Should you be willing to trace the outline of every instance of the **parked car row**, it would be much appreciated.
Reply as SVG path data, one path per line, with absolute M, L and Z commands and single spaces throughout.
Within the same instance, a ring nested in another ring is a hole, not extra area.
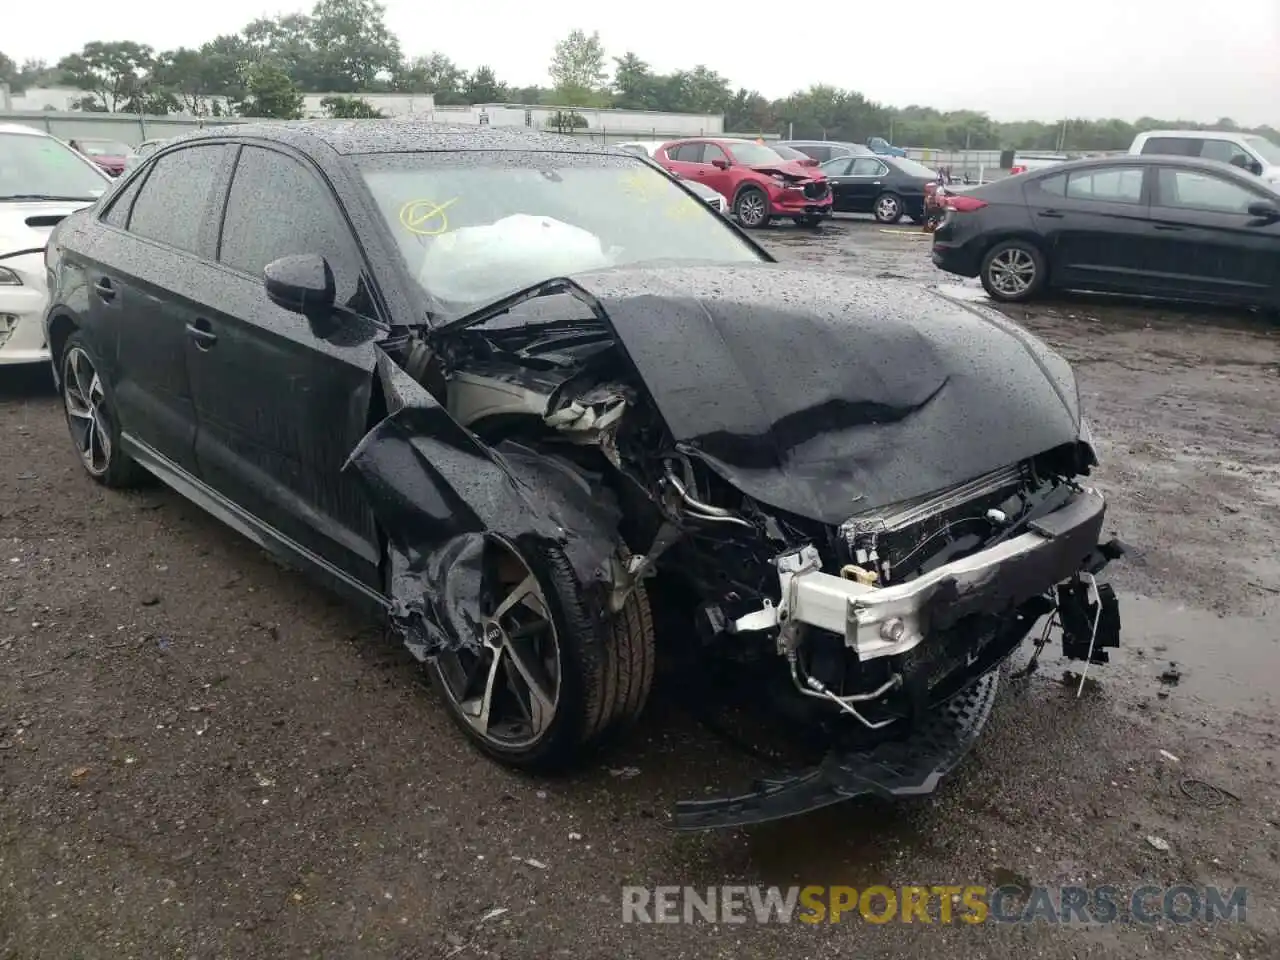
M 679 655 L 700 659 L 693 673 L 741 676 L 753 712 L 827 755 L 821 766 L 761 782 L 746 796 L 696 800 L 677 808 L 677 828 L 732 826 L 800 813 L 848 795 L 914 796 L 932 791 L 976 737 L 992 708 L 1001 663 L 1058 607 L 1066 656 L 1103 663 L 1120 635 L 1115 595 L 1084 583 L 1123 551 L 1101 540 L 1106 503 L 1082 482 L 1097 462 L 1070 368 L 1043 344 L 994 315 L 912 284 L 785 266 L 641 157 L 547 134 L 377 121 L 255 124 L 203 131 L 161 145 L 96 204 L 62 219 L 39 258 L 51 282 L 44 327 L 74 451 L 88 477 L 107 487 L 127 487 L 150 473 L 264 547 L 385 618 L 429 673 L 456 725 L 488 756 L 521 769 L 550 770 L 580 761 L 643 713 L 659 654 L 654 623 L 677 623 Z M 658 163 L 730 196 L 743 223 L 827 216 L 834 200 L 826 177 L 757 143 L 719 138 L 669 142 L 654 151 Z M 106 178 L 70 150 L 89 180 L 70 191 L 88 201 Z

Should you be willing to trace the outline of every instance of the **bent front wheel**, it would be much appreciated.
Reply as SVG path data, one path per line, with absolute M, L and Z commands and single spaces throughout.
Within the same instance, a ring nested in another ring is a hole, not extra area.
M 637 586 L 621 611 L 602 629 L 592 620 L 570 563 L 558 546 L 530 540 L 513 544 L 494 543 L 486 555 L 480 643 L 476 649 L 439 654 L 432 664 L 433 678 L 454 721 L 483 752 L 501 762 L 524 769 L 547 771 L 574 765 L 640 714 L 652 685 L 655 650 L 651 614 L 644 586 Z

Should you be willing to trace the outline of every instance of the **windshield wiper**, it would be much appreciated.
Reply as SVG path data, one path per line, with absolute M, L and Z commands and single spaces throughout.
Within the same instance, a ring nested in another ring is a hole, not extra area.
M 93 197 L 40 194 L 14 194 L 10 195 L 0 195 L 0 201 L 68 201 L 93 202 L 99 198 Z

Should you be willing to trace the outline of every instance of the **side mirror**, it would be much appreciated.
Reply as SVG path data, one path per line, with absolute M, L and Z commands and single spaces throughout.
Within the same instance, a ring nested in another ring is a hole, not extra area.
M 1250 162 L 1249 168 L 1252 173 L 1260 176 L 1263 172 L 1262 164 L 1255 160 Z
M 816 167 L 820 165 L 818 160 L 812 157 L 808 157 L 800 161 L 801 166 L 808 167 Z
M 1280 220 L 1280 207 L 1269 201 L 1261 200 L 1250 203 L 1247 209 L 1248 214 L 1252 217 L 1271 221 Z
M 314 254 L 285 256 L 269 263 L 264 269 L 264 284 L 269 300 L 283 309 L 306 316 L 310 319 L 323 321 L 330 318 L 336 302 L 336 285 L 332 270 L 324 257 Z
M 729 165 L 728 161 L 721 159 L 716 159 L 711 161 L 711 165 L 716 168 L 722 170 L 727 170 Z

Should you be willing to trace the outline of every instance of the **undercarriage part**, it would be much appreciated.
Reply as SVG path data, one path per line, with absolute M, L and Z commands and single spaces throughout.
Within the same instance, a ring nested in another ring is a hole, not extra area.
M 998 673 L 992 671 L 930 715 L 904 739 L 883 741 L 867 749 L 845 753 L 831 752 L 819 766 L 785 777 L 757 781 L 753 792 L 719 799 L 680 801 L 674 811 L 675 829 L 685 832 L 745 826 L 794 816 L 860 796 L 874 795 L 890 799 L 929 795 L 970 750 L 990 716 L 999 683 Z
M 669 460 L 665 466 L 665 480 L 680 498 L 689 515 L 697 519 L 710 522 L 733 524 L 755 531 L 756 527 L 748 521 L 728 510 L 705 503 L 697 499 L 690 493 L 687 485 L 676 476 Z
M 1062 650 L 1065 658 L 1099 664 L 1109 663 L 1107 650 L 1119 647 L 1120 629 L 1119 603 L 1113 588 L 1108 584 L 1096 585 L 1091 574 L 1086 574 L 1082 578 L 1057 586 L 1058 612 L 1062 627 Z M 1095 600 L 1089 599 L 1090 586 L 1094 586 Z
M 802 677 L 797 654 L 793 651 L 788 654 L 791 677 L 798 691 L 803 695 L 829 700 L 870 730 L 880 729 L 894 723 L 899 718 L 891 717 L 876 721 L 869 720 L 860 713 L 854 704 L 877 701 L 902 686 L 902 676 L 896 673 L 875 690 L 857 694 L 840 695 L 830 690 L 822 682 L 812 675 L 806 674 Z

